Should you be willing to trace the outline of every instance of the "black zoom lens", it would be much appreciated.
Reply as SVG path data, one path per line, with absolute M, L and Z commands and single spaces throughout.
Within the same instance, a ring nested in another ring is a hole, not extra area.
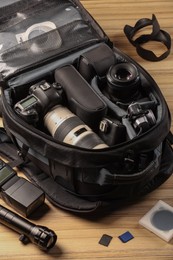
M 129 63 L 122 63 L 111 66 L 107 74 L 108 91 L 111 97 L 112 95 L 113 99 L 116 98 L 122 100 L 131 100 L 138 91 L 138 87 L 140 86 L 140 79 L 139 74 L 137 69 L 133 64 Z

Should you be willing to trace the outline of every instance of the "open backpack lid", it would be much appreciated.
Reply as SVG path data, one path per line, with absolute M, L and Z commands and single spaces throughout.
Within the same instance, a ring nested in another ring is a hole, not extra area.
M 69 53 L 73 53 L 77 49 L 81 49 L 92 45 L 99 42 L 104 42 L 108 41 L 108 38 L 100 27 L 82 6 L 79 1 L 74 0 L 35 0 L 8 0 L 0 2 L 0 70 L 3 79 L 11 78 L 14 74 L 18 74 L 25 70 L 33 67 L 37 67 L 43 64 L 49 63 L 55 59 L 63 57 Z

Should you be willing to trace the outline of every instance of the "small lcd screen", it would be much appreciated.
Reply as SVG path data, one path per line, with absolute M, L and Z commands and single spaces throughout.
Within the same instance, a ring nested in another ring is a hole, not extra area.
M 33 96 L 31 96 L 27 98 L 21 102 L 20 103 L 23 108 L 24 109 L 25 109 L 31 106 L 32 104 L 36 103 L 37 99 Z
M 14 175 L 14 171 L 10 168 L 6 167 L 3 167 L 0 171 L 0 185 L 4 184 L 10 177 Z

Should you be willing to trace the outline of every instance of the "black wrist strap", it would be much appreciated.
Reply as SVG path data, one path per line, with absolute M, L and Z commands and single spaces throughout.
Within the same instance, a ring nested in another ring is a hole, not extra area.
M 169 34 L 165 31 L 160 29 L 160 26 L 157 20 L 155 15 L 153 13 L 152 18 L 153 19 L 143 18 L 139 20 L 138 20 L 134 27 L 127 25 L 124 28 L 124 32 L 129 41 L 132 45 L 136 47 L 136 52 L 137 50 L 138 55 L 147 60 L 152 61 L 158 61 L 162 60 L 168 56 L 170 52 L 171 46 L 171 38 Z M 161 42 L 167 49 L 164 53 L 159 56 L 156 56 L 154 52 L 150 50 L 143 48 L 142 44 L 149 42 L 150 41 L 154 41 Z M 135 40 L 133 39 L 137 32 L 141 29 L 151 25 L 152 26 L 152 30 L 151 34 L 145 34 L 141 35 L 137 38 Z

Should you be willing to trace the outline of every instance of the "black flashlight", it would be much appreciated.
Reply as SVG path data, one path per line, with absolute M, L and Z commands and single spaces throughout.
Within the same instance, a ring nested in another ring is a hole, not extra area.
M 31 242 L 35 244 L 40 248 L 43 250 L 48 250 L 52 248 L 55 244 L 57 240 L 57 236 L 55 232 L 44 226 L 36 225 L 32 223 L 15 213 L 0 205 L 0 223 L 1 223 L 21 234 L 20 238 L 19 239 L 22 243 L 27 244 L 25 243 Z

